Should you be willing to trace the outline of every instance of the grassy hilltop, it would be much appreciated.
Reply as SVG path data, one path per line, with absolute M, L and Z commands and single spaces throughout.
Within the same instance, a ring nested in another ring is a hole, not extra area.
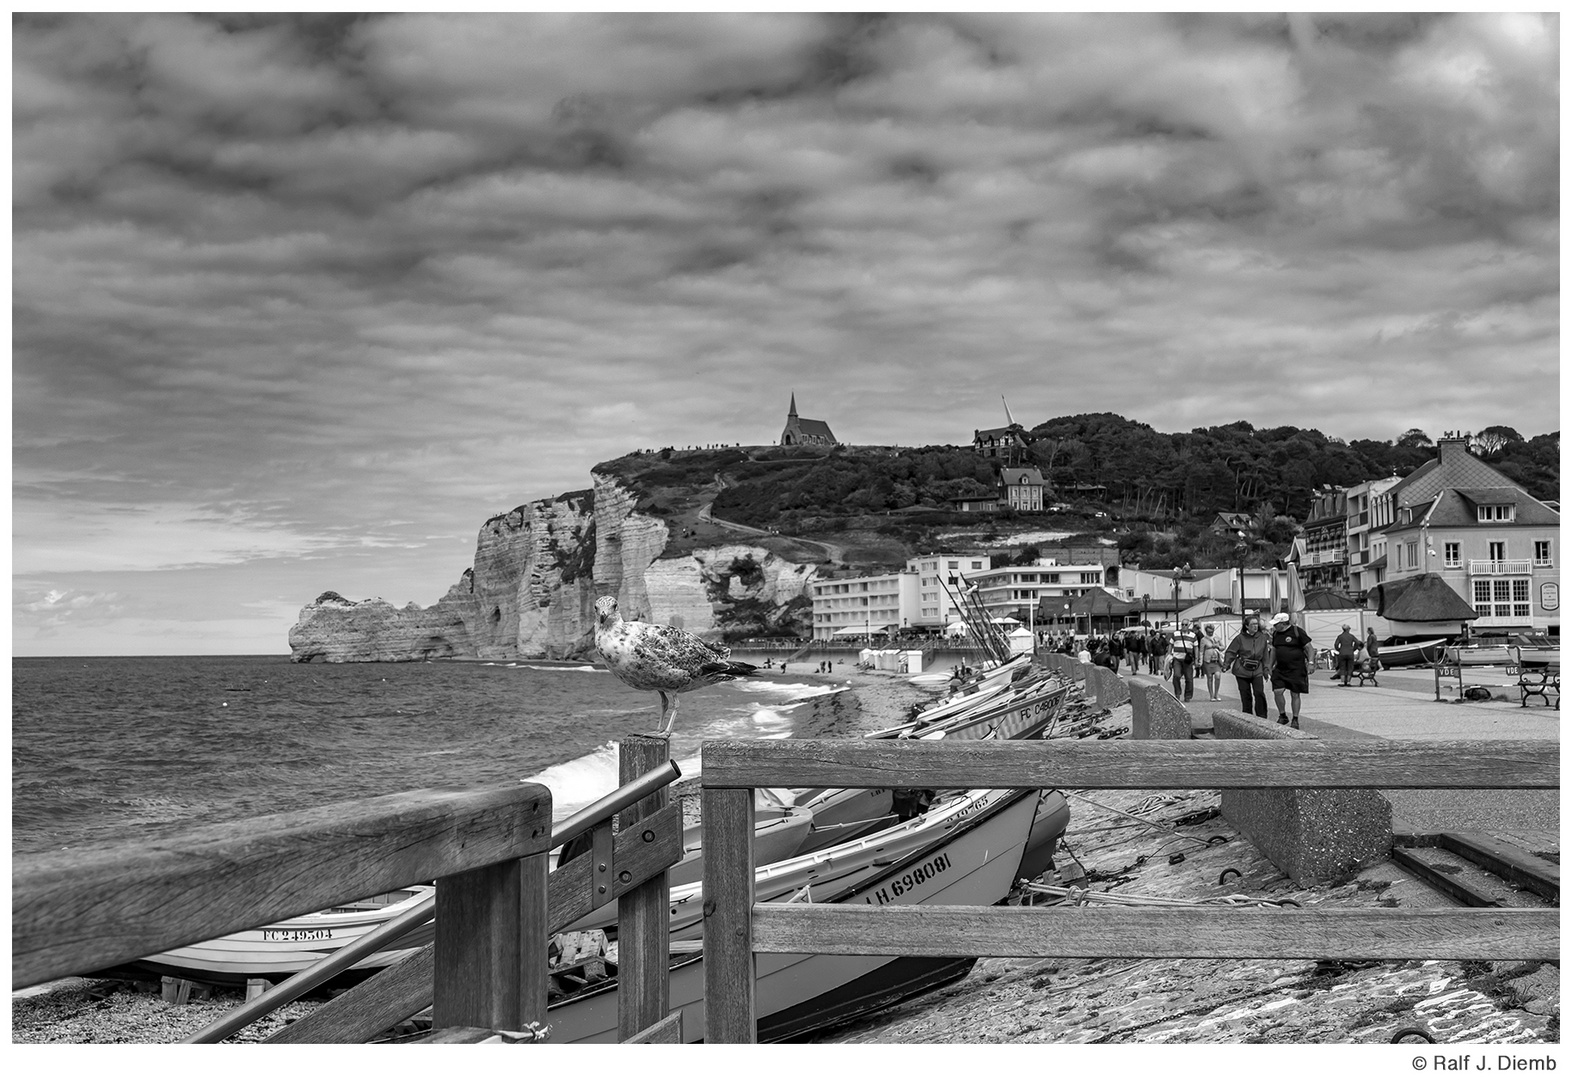
M 1247 563 L 1269 565 L 1281 557 L 1308 512 L 1316 489 L 1409 472 L 1434 456 L 1433 444 L 1423 431 L 1411 430 L 1390 441 L 1342 440 L 1292 426 L 1258 430 L 1245 421 L 1169 435 L 1108 412 L 1055 418 L 1020 433 L 1028 443 L 1024 463 L 1038 467 L 1066 510 L 1039 513 L 953 511 L 948 500 L 994 492 L 998 464 L 964 447 L 745 447 L 632 454 L 595 466 L 596 472 L 620 476 L 639 493 L 638 510 L 667 519 L 673 532 L 668 554 L 745 538 L 793 561 L 826 563 L 863 570 L 900 567 L 910 555 L 942 548 L 1028 558 L 1030 542 L 1010 538 L 1034 532 L 1069 533 L 1059 544 L 1083 546 L 1105 539 L 1116 542 L 1123 560 L 1151 567 L 1228 564 L 1237 558 L 1238 537 L 1213 534 L 1208 527 L 1219 511 L 1249 513 Z M 1542 499 L 1559 499 L 1559 432 L 1525 438 L 1510 427 L 1486 427 L 1475 438 L 1474 453 Z M 716 518 L 754 532 L 713 525 L 705 512 Z M 1093 492 L 1097 498 L 1068 498 L 1062 492 Z

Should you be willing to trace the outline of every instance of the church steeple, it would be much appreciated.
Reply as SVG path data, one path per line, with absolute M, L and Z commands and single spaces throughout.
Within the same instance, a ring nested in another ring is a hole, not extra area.
M 794 390 L 791 395 L 790 405 L 788 415 L 788 417 L 797 417 L 797 411 L 795 401 Z

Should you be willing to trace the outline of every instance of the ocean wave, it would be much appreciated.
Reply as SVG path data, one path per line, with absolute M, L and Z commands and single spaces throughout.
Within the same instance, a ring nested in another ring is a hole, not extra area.
M 736 690 L 743 690 L 753 693 L 761 693 L 765 692 L 783 694 L 804 700 L 811 698 L 839 692 L 849 688 L 849 684 L 793 683 L 756 679 L 741 679 L 722 684 Z

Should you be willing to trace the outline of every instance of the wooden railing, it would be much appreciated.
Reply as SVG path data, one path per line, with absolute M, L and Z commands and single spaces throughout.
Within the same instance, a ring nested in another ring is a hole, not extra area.
M 13 988 L 110 967 L 163 951 L 338 905 L 421 881 L 436 880 L 435 941 L 272 1035 L 269 1042 L 364 1042 L 430 1006 L 434 1030 L 518 1032 L 545 1023 L 548 937 L 612 899 L 620 901 L 619 1034 L 625 1041 L 665 1038 L 670 1025 L 667 1013 L 667 869 L 682 857 L 682 816 L 662 786 L 622 812 L 620 833 L 613 836 L 609 814 L 594 827 L 592 852 L 547 875 L 547 853 L 552 845 L 551 793 L 536 783 L 482 789 L 415 791 L 191 830 L 173 837 L 69 853 L 17 857 L 13 863 Z M 625 786 L 668 763 L 668 740 L 659 736 L 625 737 L 620 766 Z
M 1550 741 L 1347 742 L 1333 745 L 1292 741 L 937 743 L 915 740 L 706 741 L 702 782 L 705 920 L 705 1041 L 752 1042 L 756 1036 L 754 958 L 756 953 L 912 956 L 1408 959 L 1559 959 L 1559 911 L 1551 909 L 1342 910 L 1131 909 L 755 904 L 752 847 L 752 788 L 763 786 L 1136 789 L 1351 788 L 1555 789 L 1559 785 L 1558 745 Z

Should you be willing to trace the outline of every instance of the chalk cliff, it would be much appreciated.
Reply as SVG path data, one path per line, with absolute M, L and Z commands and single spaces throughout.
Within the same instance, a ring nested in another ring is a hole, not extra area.
M 564 658 L 588 654 L 593 649 L 593 602 L 599 595 L 616 594 L 626 617 L 679 626 L 712 638 L 729 629 L 776 633 L 807 630 L 806 587 L 817 567 L 793 563 L 752 544 L 724 544 L 663 558 L 671 530 L 660 517 L 636 510 L 640 494 L 619 478 L 594 473 L 594 489 L 529 503 L 488 519 L 479 530 L 473 567 L 433 606 L 396 608 L 380 598 L 355 602 L 328 591 L 306 606 L 288 635 L 293 661 L 390 661 L 453 658 L 495 659 Z

